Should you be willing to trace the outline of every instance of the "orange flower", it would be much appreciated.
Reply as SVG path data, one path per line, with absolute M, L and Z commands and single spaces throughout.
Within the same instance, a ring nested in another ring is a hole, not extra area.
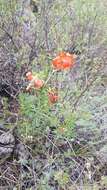
M 35 79 L 34 83 L 34 87 L 37 89 L 43 88 L 41 87 L 44 85 L 44 81 L 39 79 Z
M 33 79 L 33 76 L 31 72 L 29 71 L 30 72 L 26 73 L 26 79 L 30 81 Z
M 58 95 L 58 93 L 53 91 L 49 91 L 48 93 L 49 101 L 52 105 L 53 104 L 57 102 L 59 98 Z
M 44 81 L 37 78 L 39 77 L 32 75 L 32 72 L 28 71 L 30 72 L 26 73 L 26 79 L 30 81 L 30 82 L 27 87 L 26 90 L 27 91 L 29 91 L 33 88 L 39 89 L 42 88 L 43 84 L 44 86 Z
M 53 58 L 52 64 L 55 69 L 59 70 L 63 70 L 68 69 L 73 67 L 75 63 L 75 58 L 77 57 L 73 54 L 70 54 L 65 52 L 61 52 L 54 60 Z
M 65 132 L 65 128 L 64 127 L 60 127 L 59 130 L 60 133 L 64 133 Z

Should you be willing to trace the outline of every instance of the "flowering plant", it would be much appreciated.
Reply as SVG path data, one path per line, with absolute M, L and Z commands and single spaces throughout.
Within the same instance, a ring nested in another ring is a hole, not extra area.
M 73 67 L 75 64 L 76 60 L 76 56 L 73 54 L 68 53 L 64 52 L 60 52 L 58 56 L 55 57 L 52 61 L 53 70 L 52 75 L 54 72 L 66 70 L 73 68 Z M 33 88 L 37 90 L 39 90 L 43 88 L 43 87 L 47 87 L 48 89 L 48 85 L 47 84 L 51 77 L 49 76 L 46 82 L 43 82 L 45 81 L 39 78 L 35 75 L 31 74 L 33 73 L 31 72 L 30 71 L 26 73 L 26 79 L 31 82 L 27 86 L 26 90 L 28 91 L 32 89 Z M 52 90 L 54 89 L 50 89 L 46 91 L 48 91 L 47 97 L 48 95 L 49 102 L 50 104 L 54 104 L 58 102 L 59 98 L 58 91 Z

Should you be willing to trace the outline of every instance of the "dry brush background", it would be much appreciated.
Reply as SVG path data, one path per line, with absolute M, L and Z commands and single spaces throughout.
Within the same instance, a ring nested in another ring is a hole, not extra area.
M 28 0 L 0 0 L 0 188 L 7 190 L 23 189 L 32 190 L 93 190 L 107 190 L 107 123 L 107 18 L 106 1 L 92 0 Z M 40 96 L 44 107 L 40 107 L 35 103 L 39 100 L 32 94 L 26 94 L 25 89 L 27 85 L 25 78 L 25 73 L 31 69 L 45 78 L 50 73 L 51 69 L 50 65 L 52 60 L 60 51 L 67 51 L 71 53 L 75 53 L 77 56 L 75 67 L 71 70 L 67 72 L 55 73 L 51 78 L 48 85 L 58 87 L 64 107 L 60 103 L 51 110 L 47 108 L 44 102 L 44 94 Z M 67 133 L 63 135 L 59 134 L 58 131 L 62 125 L 67 127 Z M 32 112 L 32 105 L 35 105 L 34 109 Z

